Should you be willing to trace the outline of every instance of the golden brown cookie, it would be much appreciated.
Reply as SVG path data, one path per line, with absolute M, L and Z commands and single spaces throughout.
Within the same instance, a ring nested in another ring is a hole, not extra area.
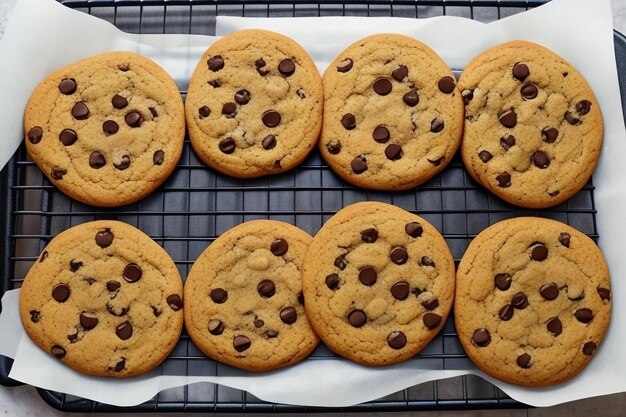
M 600 343 L 608 326 L 611 310 L 611 295 L 608 269 L 602 254 L 594 242 L 584 234 L 567 225 L 553 220 L 531 217 L 521 217 L 499 222 L 481 232 L 470 244 L 458 268 L 455 304 L 455 322 L 461 343 L 469 356 L 479 368 L 494 377 L 510 383 L 529 386 L 545 386 L 560 383 L 576 375 L 590 360 Z

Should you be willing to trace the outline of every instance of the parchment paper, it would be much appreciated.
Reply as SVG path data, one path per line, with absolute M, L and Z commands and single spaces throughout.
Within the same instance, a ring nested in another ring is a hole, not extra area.
M 606 256 L 612 276 L 613 318 L 606 337 L 589 366 L 571 381 L 554 387 L 537 389 L 522 388 L 500 382 L 482 374 L 467 360 L 449 362 L 445 371 L 438 360 L 416 359 L 384 368 L 368 368 L 340 359 L 307 361 L 283 370 L 258 374 L 225 368 L 220 377 L 186 377 L 167 375 L 159 368 L 145 376 L 124 380 L 88 377 L 72 371 L 35 346 L 24 333 L 18 314 L 18 291 L 9 291 L 3 296 L 0 320 L 0 353 L 16 359 L 10 377 L 28 384 L 116 405 L 133 405 L 146 401 L 163 389 L 201 381 L 213 382 L 245 390 L 264 400 L 281 403 L 317 406 L 347 406 L 381 397 L 418 383 L 470 373 L 484 377 L 521 402 L 536 406 L 546 406 L 588 397 L 626 391 L 626 338 L 619 328 L 626 317 L 626 304 L 618 301 L 626 296 L 626 259 L 621 252 L 626 220 L 622 213 L 626 207 L 626 171 L 622 159 L 626 152 L 626 140 L 613 47 L 610 1 L 556 0 L 536 9 L 488 24 L 452 17 L 441 17 L 421 20 L 389 18 L 333 18 L 263 19 L 217 18 L 218 34 L 246 27 L 266 28 L 279 31 L 293 37 L 309 51 L 321 71 L 348 44 L 370 33 L 395 32 L 414 36 L 430 45 L 455 69 L 462 69 L 471 57 L 488 47 L 512 39 L 527 39 L 547 46 L 574 64 L 589 81 L 600 103 L 605 120 L 605 139 L 600 163 L 594 175 L 595 199 L 600 245 Z M 22 112 L 29 95 L 39 81 L 49 72 L 83 57 L 105 50 L 126 50 L 137 51 L 155 60 L 167 70 L 184 90 L 199 57 L 216 37 L 173 35 L 129 35 L 98 19 L 67 9 L 50 0 L 18 0 L 0 47 L 0 125 L 4 126 L 0 140 L 0 166 L 4 165 L 22 139 Z

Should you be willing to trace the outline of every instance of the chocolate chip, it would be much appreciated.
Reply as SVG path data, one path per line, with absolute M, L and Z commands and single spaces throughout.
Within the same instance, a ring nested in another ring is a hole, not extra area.
M 499 115 L 499 120 L 500 122 L 504 127 L 511 128 L 515 127 L 517 123 L 517 116 L 516 112 L 512 109 L 509 109 Z
M 587 356 L 592 356 L 594 353 L 597 347 L 597 345 L 593 342 L 589 341 L 591 342 L 584 343 L 586 344 L 583 347 L 583 354 Z
M 519 293 L 515 294 L 511 300 L 511 304 L 513 308 L 520 309 L 525 309 L 528 305 L 528 299 L 526 295 L 522 292 L 517 292 Z
M 514 309 L 510 304 L 506 304 L 500 309 L 498 314 L 499 318 L 503 321 L 508 321 L 513 317 L 514 313 Z
M 602 301 L 610 301 L 611 299 L 611 295 L 610 290 L 606 288 L 598 287 L 597 289 L 597 293 L 598 293 Z
M 534 165 L 541 169 L 545 169 L 546 168 L 550 165 L 550 161 L 548 157 L 544 152 L 540 151 L 536 151 L 532 154 L 531 158 L 534 164 Z
M 251 345 L 251 340 L 247 337 L 242 335 L 238 335 L 234 337 L 233 342 L 233 346 L 236 351 L 241 352 L 242 352 L 248 349 Z
M 528 66 L 524 63 L 518 62 L 513 67 L 512 73 L 514 77 L 518 80 L 523 82 L 530 74 Z
M 478 156 L 483 163 L 485 163 L 491 160 L 493 156 L 492 155 L 491 153 L 485 150 L 483 150 L 478 153 Z
M 552 284 L 544 284 L 540 289 L 540 293 L 543 298 L 549 301 L 553 300 L 557 298 L 559 294 L 559 290 L 556 284 L 554 283 L 550 283 Z
M 414 238 L 420 237 L 423 233 L 423 229 L 420 223 L 416 222 L 412 222 L 405 225 L 405 233 Z
M 562 332 L 562 324 L 559 318 L 558 317 L 554 317 L 550 319 L 549 319 L 546 325 L 548 331 L 553 334 L 554 337 L 559 336 Z
M 61 359 L 66 356 L 66 350 L 62 347 L 58 345 L 55 345 L 51 347 L 50 353 L 58 359 Z
M 415 107 L 419 102 L 419 96 L 417 92 L 413 90 L 412 90 L 403 95 L 403 100 L 405 104 L 411 107 Z
M 396 283 L 392 286 L 390 290 L 393 297 L 398 300 L 405 300 L 408 296 L 410 291 L 410 287 L 408 282 L 404 281 L 401 281 Z
M 59 137 L 60 142 L 65 146 L 71 146 L 77 141 L 78 137 L 75 131 L 70 129 L 63 129 L 60 134 Z
M 345 260 L 346 254 L 341 254 L 343 255 L 340 255 L 335 259 L 334 264 L 336 267 L 343 271 L 347 266 L 347 261 Z
M 129 339 L 132 335 L 133 333 L 133 329 L 131 324 L 127 320 L 116 327 L 116 334 L 121 340 L 125 340 Z
M 430 258 L 426 256 L 423 256 L 420 261 L 420 264 L 423 266 L 428 266 L 435 267 L 435 265 L 434 261 Z
M 294 62 L 290 59 L 284 59 L 278 64 L 278 69 L 280 73 L 286 76 L 290 76 L 294 73 L 296 68 Z
M 375 92 L 379 95 L 385 96 L 386 95 L 390 93 L 392 89 L 392 85 L 390 81 L 386 78 L 378 78 L 373 84 L 373 88 Z
M 74 343 L 82 339 L 84 335 L 84 332 L 79 332 L 78 328 L 74 327 L 75 328 L 71 328 L 68 332 L 67 339 L 71 342 L 69 343 Z
M 430 131 L 434 133 L 437 133 L 443 130 L 444 126 L 444 122 L 441 118 L 437 117 L 431 121 L 431 126 Z
M 86 330 L 90 330 L 96 327 L 99 322 L 98 318 L 90 314 L 83 312 L 79 315 L 79 317 L 80 325 Z
M 208 328 L 209 332 L 213 335 L 221 335 L 225 329 L 225 325 L 219 320 L 215 319 L 211 319 L 208 324 Z
M 123 357 L 122 357 L 118 359 L 119 360 L 115 363 L 114 367 L 109 367 L 108 369 L 116 372 L 120 372 L 124 370 L 125 368 L 125 363 L 126 359 Z
M 396 69 L 392 72 L 392 76 L 396 81 L 401 82 L 408 74 L 408 69 L 406 66 L 402 65 Z
M 220 70 L 224 67 L 224 60 L 221 55 L 215 55 L 207 60 L 207 62 L 208 66 L 211 71 L 216 72 Z
M 361 238 L 362 241 L 366 243 L 373 243 L 377 240 L 378 236 L 378 231 L 374 228 L 367 228 L 369 229 L 365 229 L 360 232 Z
M 368 286 L 372 286 L 376 283 L 377 279 L 377 274 L 376 272 L 373 268 L 369 267 L 362 269 L 359 273 L 359 281 L 364 285 Z
M 93 151 L 95 152 L 92 152 L 89 158 L 89 166 L 94 169 L 99 169 L 106 165 L 106 160 L 103 155 L 99 152 L 97 151 Z
M 522 86 L 520 90 L 520 93 L 525 100 L 530 100 L 536 98 L 538 94 L 538 89 L 534 84 L 528 83 Z
M 302 291 L 300 291 L 297 298 L 298 298 L 299 305 L 300 304 L 304 306 L 305 304 L 305 300 L 304 295 Z
M 293 307 L 285 307 L 287 308 L 283 308 L 280 312 L 279 315 L 282 321 L 287 324 L 292 324 L 296 322 L 297 318 L 297 313 L 295 308 Z
M 263 334 L 268 338 L 274 338 L 278 336 L 279 332 L 275 330 L 270 329 Z
M 359 328 L 363 326 L 367 321 L 367 317 L 365 314 L 362 310 L 355 310 L 348 314 L 348 320 L 351 325 L 356 328 Z
M 456 86 L 455 82 L 453 78 L 449 76 L 446 76 L 441 78 L 438 82 L 438 87 L 440 91 L 446 94 L 449 94 L 453 92 Z
M 255 67 L 258 73 L 262 76 L 264 76 L 268 74 L 269 72 L 269 70 L 265 69 L 262 68 L 266 66 L 266 64 L 263 58 L 260 58 L 255 61 Z
M 581 100 L 581 101 L 577 103 L 575 107 L 577 112 L 581 115 L 585 115 L 588 114 L 591 108 L 591 102 L 587 100 Z
M 564 232 L 559 234 L 559 242 L 564 246 L 568 248 L 570 247 L 570 241 L 571 237 L 569 233 Z
M 356 174 L 360 174 L 366 171 L 368 167 L 367 168 L 366 158 L 362 156 L 356 156 L 351 162 L 351 167 L 354 173 Z
M 533 248 L 531 252 L 531 258 L 534 260 L 538 261 L 542 261 L 546 259 L 548 255 L 548 251 L 547 247 L 540 243 L 533 247 Z
M 64 79 L 60 82 L 58 87 L 60 92 L 65 95 L 69 95 L 73 94 L 76 90 L 77 86 L 75 79 L 71 78 L 69 78 Z
M 221 288 L 217 288 L 210 291 L 210 297 L 215 303 L 220 304 L 224 303 L 227 299 L 228 295 L 227 291 Z
M 155 108 L 154 107 L 150 107 L 148 108 L 150 112 L 153 117 L 154 118 L 158 117 L 158 114 Z
M 268 127 L 274 127 L 278 126 L 281 121 L 281 117 L 279 113 L 277 111 L 273 110 L 268 110 L 263 113 L 262 118 L 263 123 Z
M 60 167 L 53 167 L 51 171 L 51 177 L 57 180 L 61 180 L 63 177 L 63 176 L 67 174 L 67 170 Z
M 557 196 L 560 192 L 561 191 L 557 190 L 553 192 L 548 192 L 548 194 L 552 197 Z
M 92 284 L 97 281 L 93 278 L 88 276 L 84 278 L 84 282 L 85 281 L 89 284 L 87 285 L 92 285 Z
M 244 105 L 248 103 L 250 101 L 251 95 L 249 91 L 245 89 L 244 89 L 237 91 L 234 96 L 235 101 L 237 104 Z
M 273 149 L 276 145 L 277 141 L 274 135 L 267 135 L 262 141 L 262 146 L 265 150 L 269 150 Z
M 584 323 L 588 323 L 592 321 L 594 317 L 592 312 L 590 309 L 586 308 L 581 308 L 583 309 L 578 309 L 574 314 L 574 315 L 579 322 Z
M 351 70 L 353 66 L 353 60 L 350 58 L 346 58 L 339 62 L 339 63 L 336 68 L 338 72 L 345 73 Z
M 159 166 L 163 164 L 164 160 L 164 151 L 160 150 L 157 150 L 153 155 L 153 162 L 154 164 Z
M 130 64 L 128 63 L 123 63 L 125 64 L 120 64 L 118 65 L 118 69 L 123 72 L 127 72 L 130 68 Z
M 388 345 L 392 348 L 397 350 L 402 348 L 406 345 L 407 341 L 406 335 L 403 332 L 399 331 L 393 331 L 388 335 L 387 339 Z
M 137 128 L 141 126 L 143 122 L 143 118 L 139 112 L 135 110 L 131 111 L 125 115 L 125 121 L 127 125 L 133 128 Z
M 500 143 L 502 147 L 506 150 L 510 149 L 510 148 L 516 144 L 516 138 L 512 135 L 508 135 L 501 138 L 500 139 Z
M 183 307 L 183 302 L 181 298 L 178 294 L 171 294 L 173 295 L 169 295 L 166 299 L 166 301 L 169 307 L 174 311 L 178 311 L 182 309 Z
M 562 75 L 564 78 L 568 76 L 568 72 L 563 72 Z
M 118 94 L 115 94 L 112 99 L 111 102 L 113 107 L 117 109 L 122 109 L 124 108 L 129 104 L 128 99 Z
M 356 119 L 354 115 L 350 113 L 346 113 L 348 114 L 343 115 L 341 119 L 341 123 L 346 130 L 351 130 L 355 128 L 356 126 Z
M 441 156 L 443 157 L 437 158 L 439 159 L 432 160 L 428 158 L 427 157 L 428 162 L 429 162 L 435 166 L 439 166 L 445 159 L 445 157 Z
M 38 144 L 41 140 L 43 136 L 43 130 L 40 126 L 35 126 L 28 131 L 27 136 L 29 140 L 32 144 Z
M 511 186 L 511 176 L 508 172 L 504 172 L 502 173 L 495 178 L 498 182 L 498 186 L 503 188 L 507 188 Z
M 341 143 L 337 140 L 332 140 L 326 144 L 326 147 L 329 153 L 334 155 L 338 154 L 341 150 Z
M 205 105 L 206 106 L 203 106 L 198 109 L 199 117 L 201 119 L 208 117 L 210 116 L 211 111 L 209 107 Z
M 423 301 L 421 304 L 426 310 L 432 310 L 436 309 L 439 305 L 438 299 L 434 297 L 431 298 L 431 299 Z
M 329 274 L 325 279 L 325 283 L 327 287 L 331 290 L 334 290 L 338 288 L 340 281 L 340 277 L 336 274 Z
M 44 251 L 39 258 L 39 261 L 40 263 L 44 261 L 48 256 L 48 252 L 46 251 Z
M 288 247 L 288 243 L 285 239 L 279 238 L 273 241 L 270 247 L 270 251 L 276 256 L 281 256 L 285 254 L 288 250 L 289 246 Z
M 159 317 L 161 315 L 162 311 L 158 306 L 151 306 L 151 308 L 155 317 Z
M 121 286 L 121 284 L 117 281 L 111 280 L 106 283 L 106 287 L 109 292 L 114 292 L 118 290 Z
M 236 147 L 236 146 L 235 142 L 233 138 L 228 137 L 220 141 L 218 145 L 220 151 L 226 154 L 231 154 L 235 151 Z
M 474 94 L 474 90 L 464 89 L 461 93 L 462 98 L 465 105 L 469 104 L 473 98 L 474 97 L 473 92 Z
M 559 133 L 557 129 L 555 128 L 544 128 L 542 131 L 542 139 L 544 142 L 551 143 L 555 142 L 557 138 Z
M 382 125 L 378 125 L 373 131 L 372 136 L 375 141 L 379 143 L 385 143 L 389 140 L 390 136 L 390 132 L 389 131 L 386 127 Z
M 31 321 L 34 323 L 38 323 L 40 320 L 40 312 L 36 310 L 31 310 L 29 312 L 31 316 Z
M 66 301 L 69 297 L 70 295 L 70 291 L 69 287 L 65 284 L 58 284 L 53 288 L 52 292 L 52 296 L 56 301 L 61 303 Z
M 102 129 L 106 136 L 109 136 L 115 134 L 119 131 L 119 124 L 112 120 L 105 120 L 102 125 Z
M 233 118 L 237 114 L 236 109 L 236 104 L 231 102 L 228 102 L 223 105 L 222 110 L 222 114 L 227 118 Z
M 433 313 L 425 313 L 423 317 L 423 322 L 425 326 L 429 329 L 433 329 L 437 327 L 441 324 L 442 317 L 440 315 Z
M 79 120 L 84 120 L 88 118 L 89 116 L 89 109 L 85 102 L 80 101 L 82 102 L 77 102 L 73 107 L 71 111 L 72 116 L 76 119 Z
M 403 151 L 401 146 L 396 144 L 389 144 L 385 149 L 385 155 L 388 159 L 393 161 L 401 159 L 403 155 Z
M 123 170 L 127 169 L 130 165 L 131 161 L 129 155 L 123 155 L 119 164 L 115 163 L 113 164 L 115 168 L 119 170 Z
M 531 361 L 531 357 L 529 354 L 525 353 L 517 357 L 517 364 L 520 368 L 527 369 L 531 367 L 533 365 L 529 362 Z
M 415 295 L 417 297 L 423 292 L 422 290 L 416 287 L 416 288 L 411 289 L 411 293 Z
M 126 315 L 129 309 L 130 308 L 123 308 L 125 307 L 120 308 L 116 307 L 109 303 L 107 303 L 106 307 L 108 312 L 112 315 L 119 317 Z
M 474 331 L 472 338 L 475 344 L 479 347 L 485 347 L 489 345 L 491 341 L 491 339 L 490 334 L 488 330 L 484 328 L 481 328 Z
M 574 115 L 574 114 L 568 111 L 564 114 L 564 119 L 571 125 L 579 125 L 582 123 L 580 119 L 575 116 Z
M 257 290 L 260 296 L 265 297 L 263 298 L 268 298 L 272 297 L 275 294 L 276 290 L 275 285 L 272 280 L 266 279 L 260 282 L 257 286 Z
M 398 265 L 401 265 L 406 263 L 408 259 L 408 255 L 407 251 L 403 248 L 399 247 L 393 248 L 390 254 L 390 258 L 392 262 Z

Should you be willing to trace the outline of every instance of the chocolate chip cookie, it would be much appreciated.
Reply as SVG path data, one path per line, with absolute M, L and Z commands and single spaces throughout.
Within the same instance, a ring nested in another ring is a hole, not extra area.
M 590 87 L 580 73 L 562 58 L 542 46 L 524 41 L 513 41 L 492 48 L 480 54 L 469 63 L 461 75 L 458 86 L 465 102 L 465 127 L 462 148 L 462 157 L 467 169 L 474 179 L 499 197 L 515 205 L 533 208 L 543 208 L 560 204 L 578 192 L 588 181 L 598 161 L 603 137 L 603 121 L 599 105 Z
M 602 254 L 594 242 L 584 234 L 569 226 L 553 220 L 530 217 L 523 217 L 500 222 L 481 232 L 470 244 L 458 268 L 455 307 L 455 321 L 460 341 L 468 355 L 479 368 L 496 378 L 515 384 L 530 386 L 545 386 L 560 383 L 576 375 L 589 361 L 598 347 L 608 326 L 611 309 L 611 293 L 608 269 Z
M 179 339 L 183 324 L 182 280 L 174 263 L 165 251 L 140 230 L 121 222 L 107 220 L 85 223 L 71 228 L 54 237 L 30 269 L 20 290 L 20 311 L 22 322 L 29 337 L 41 348 L 75 370 L 92 375 L 119 377 L 135 376 L 146 372 L 160 364 L 172 350 Z
M 412 38 L 400 35 L 381 34 L 367 37 L 350 45 L 330 64 L 323 77 L 325 103 L 323 125 L 319 147 L 322 155 L 333 171 L 348 182 L 366 188 L 386 190 L 402 190 L 414 187 L 426 181 L 442 170 L 451 160 L 461 141 L 463 118 L 463 104 L 454 75 L 445 62 L 428 46 Z
M 293 168 L 305 159 L 316 143 L 319 135 L 323 103 L 321 79 L 313 62 L 306 52 L 294 41 L 277 33 L 261 30 L 246 30 L 233 33 L 214 43 L 202 57 L 191 78 L 186 101 L 186 117 L 192 146 L 199 157 L 209 166 L 225 174 L 242 178 L 248 178 L 280 173 Z
M 306 312 L 313 327 L 325 344 L 336 353 L 349 359 L 370 366 L 388 365 L 410 358 L 427 345 L 443 327 L 453 302 L 455 280 L 454 262 L 446 243 L 437 230 L 422 218 L 394 206 L 375 202 L 364 202 L 348 206 L 329 219 L 315 237 L 307 253 L 303 270 L 303 284 Z
M 185 322 L 187 331 L 197 347 L 209 357 L 235 367 L 252 371 L 263 371 L 289 366 L 303 359 L 314 350 L 319 341 L 309 324 L 305 315 L 301 279 L 302 263 L 311 238 L 308 234 L 294 226 L 281 222 L 266 220 L 258 220 L 244 223 L 230 230 L 219 237 L 201 254 L 192 267 L 185 284 Z
M 110 52 L 91 57 L 62 68 L 42 81 L 32 95 L 27 105 L 24 118 L 25 140 L 29 155 L 53 184 L 70 197 L 85 203 L 98 206 L 119 206 L 132 203 L 148 195 L 162 183 L 174 169 L 181 155 L 185 130 L 183 104 L 176 84 L 162 68 L 152 61 L 137 54 L 126 52 Z

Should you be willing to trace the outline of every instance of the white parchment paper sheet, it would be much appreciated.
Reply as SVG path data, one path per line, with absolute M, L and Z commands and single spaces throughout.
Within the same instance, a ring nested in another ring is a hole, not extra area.
M 626 257 L 622 256 L 621 245 L 626 227 L 626 218 L 621 213 L 626 206 L 626 170 L 622 161 L 626 151 L 626 141 L 613 48 L 610 1 L 555 0 L 545 6 L 486 25 L 462 18 L 442 17 L 421 20 L 385 18 L 331 18 L 263 19 L 217 18 L 218 35 L 246 27 L 271 28 L 293 37 L 309 51 L 321 71 L 349 43 L 374 32 L 396 32 L 414 36 L 429 44 L 455 69 L 462 69 L 471 57 L 488 47 L 512 39 L 525 39 L 539 42 L 557 52 L 576 66 L 591 84 L 601 105 L 605 119 L 605 140 L 600 164 L 594 174 L 595 198 L 600 243 L 609 263 L 614 301 L 626 297 L 626 283 L 621 278 L 626 271 Z M 84 376 L 69 369 L 35 346 L 23 332 L 18 313 L 18 291 L 8 291 L 2 299 L 3 312 L 0 316 L 0 353 L 16 358 L 10 377 L 32 385 L 117 405 L 134 405 L 147 400 L 163 389 L 203 381 L 218 383 L 247 391 L 264 400 L 282 403 L 318 406 L 347 406 L 381 397 L 418 383 L 470 373 L 485 377 L 517 400 L 536 406 L 546 406 L 582 398 L 626 391 L 626 338 L 618 326 L 626 317 L 626 303 L 613 303 L 613 319 L 606 337 L 589 366 L 573 380 L 555 387 L 536 389 L 516 387 L 485 376 L 466 360 L 454 362 L 458 369 L 441 370 L 441 361 L 415 359 L 386 368 L 368 368 L 340 359 L 307 361 L 283 370 L 258 374 L 225 368 L 220 377 L 187 377 L 164 375 L 161 367 L 147 375 L 122 381 Z M 22 112 L 30 92 L 45 75 L 80 58 L 105 50 L 132 50 L 147 55 L 165 68 L 184 90 L 199 57 L 215 38 L 203 36 L 173 35 L 126 35 L 105 22 L 60 6 L 51 0 L 19 0 L 0 45 L 0 86 L 4 99 L 0 100 L 0 123 L 4 127 L 0 142 L 0 167 L 9 158 L 22 139 Z

